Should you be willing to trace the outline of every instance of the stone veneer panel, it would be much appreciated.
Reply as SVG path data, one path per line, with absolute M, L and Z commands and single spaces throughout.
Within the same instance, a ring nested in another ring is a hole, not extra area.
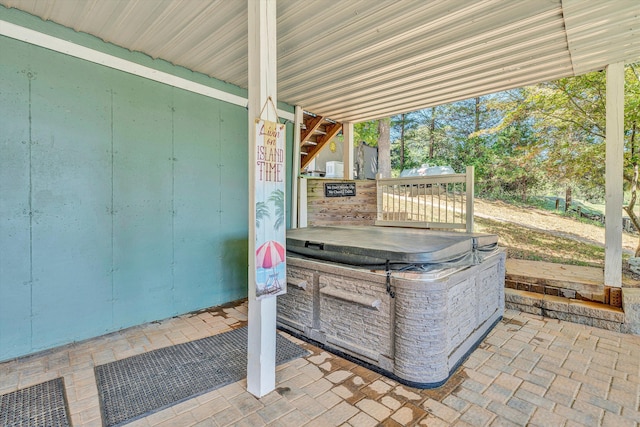
M 313 276 L 314 287 L 312 292 L 301 292 L 290 287 L 291 294 L 278 297 L 278 324 L 285 329 L 292 329 L 292 325 L 301 325 L 292 332 L 303 332 L 307 337 L 377 366 L 409 384 L 421 386 L 437 385 L 448 378 L 449 374 L 502 315 L 504 310 L 505 253 L 501 251 L 479 265 L 430 273 L 392 272 L 391 286 L 396 295 L 394 299 L 386 292 L 386 277 L 384 271 L 375 271 L 293 257 L 287 259 L 288 282 L 293 283 L 309 275 Z
M 393 354 L 390 338 L 391 334 L 390 299 L 387 293 L 383 277 L 374 277 L 364 280 L 358 277 L 353 278 L 339 273 L 335 274 L 324 272 L 319 276 L 320 295 L 319 306 L 320 331 L 326 336 L 327 342 L 343 347 L 350 352 L 360 353 L 375 358 L 372 362 L 377 363 L 378 359 L 376 353 L 387 356 Z M 321 293 L 326 288 L 337 290 L 343 294 L 350 295 L 350 299 L 344 298 L 338 298 L 328 293 Z M 372 300 L 380 303 L 373 306 L 364 302 Z
M 479 274 L 476 280 L 478 283 L 476 287 L 478 314 L 478 322 L 483 322 L 491 317 L 496 307 L 504 307 L 504 291 L 498 288 L 502 286 L 502 279 L 505 273 L 503 269 L 499 268 L 493 269 L 485 269 Z
M 622 306 L 624 310 L 625 319 L 625 323 L 622 328 L 623 332 L 640 335 L 640 288 L 622 288 Z
M 461 282 L 456 284 L 447 290 L 447 308 L 448 312 L 447 321 L 447 351 L 450 352 L 461 344 L 475 328 L 479 311 L 478 296 L 485 292 L 476 292 L 476 279 L 472 276 Z M 491 313 L 487 313 L 483 306 L 483 315 L 487 314 L 483 320 L 486 320 L 495 310 L 495 305 Z M 481 275 L 486 275 L 484 271 Z
M 277 308 L 279 320 L 293 328 L 299 333 L 304 333 L 304 327 L 313 325 L 313 310 L 314 292 L 316 285 L 314 282 L 314 272 L 309 270 L 297 269 L 292 269 L 287 271 L 287 293 L 277 297 L 278 301 Z

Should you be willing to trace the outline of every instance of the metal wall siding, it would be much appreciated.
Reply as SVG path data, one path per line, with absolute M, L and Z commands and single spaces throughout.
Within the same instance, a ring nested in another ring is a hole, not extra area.
M 247 114 L 245 109 L 0 36 L 0 49 L 9 61 L 0 61 L 0 80 L 3 89 L 0 169 L 2 197 L 0 222 L 0 361 L 129 326 L 246 297 L 247 263 Z M 29 199 L 33 215 L 30 224 Z M 31 130 L 32 144 L 27 141 Z
M 173 285 L 176 311 L 180 313 L 197 308 L 204 308 L 210 298 L 210 292 L 219 286 L 217 278 L 220 267 L 214 261 L 220 250 L 212 243 L 222 232 L 215 219 L 220 207 L 217 195 L 222 190 L 219 169 L 216 164 L 220 162 L 221 128 L 219 113 L 221 106 L 203 97 L 194 97 L 184 91 L 173 90 L 173 131 L 174 146 L 172 155 L 175 159 L 173 163 L 173 194 L 174 206 L 172 238 L 173 242 Z
M 221 238 L 216 249 L 216 265 L 220 266 L 218 273 L 219 285 L 218 290 L 231 300 L 246 295 L 248 279 L 247 257 L 248 247 L 247 237 L 243 234 L 238 233 L 238 229 L 245 230 L 249 223 L 248 208 L 249 175 L 247 171 L 248 165 L 248 118 L 246 109 L 234 105 L 233 109 L 225 109 L 220 111 L 221 130 L 219 151 L 220 155 L 219 160 L 216 164 L 221 184 L 221 191 L 215 196 L 220 208 L 215 217 L 215 226 Z M 292 149 L 292 138 L 287 136 L 287 151 Z M 237 266 L 229 269 L 230 265 Z M 236 205 L 236 209 L 229 208 Z
M 30 155 L 31 145 L 29 141 L 29 101 L 30 97 L 29 78 L 31 70 L 23 68 L 18 72 L 6 61 L 0 60 L 0 86 L 2 90 L 2 101 L 0 105 L 0 211 L 0 349 L 15 354 L 24 354 L 31 350 L 31 315 L 30 214 Z M 2 54 L 20 61 L 28 54 L 16 45 L 8 46 L 1 43 Z
M 114 300 L 113 304 L 114 318 L 119 319 L 127 326 L 161 318 L 163 313 L 174 314 L 171 305 L 172 265 L 172 154 L 171 101 L 167 96 L 170 89 L 161 87 L 156 83 L 125 74 L 115 89 L 113 108 L 113 133 L 114 149 L 113 172 L 114 209 L 113 242 L 113 284 Z
M 39 62 L 27 58 L 28 64 L 22 63 L 22 69 L 29 69 L 32 74 L 30 103 L 31 113 L 30 127 L 31 139 L 31 152 L 29 166 L 32 221 L 28 228 L 31 257 L 21 260 L 32 270 L 32 282 L 28 284 L 32 292 L 29 309 L 31 313 L 29 338 L 33 340 L 33 351 L 46 348 L 64 341 L 53 331 L 76 327 L 78 319 L 83 319 L 106 307 L 109 294 L 109 267 L 104 262 L 110 248 L 108 234 L 103 232 L 102 222 L 108 219 L 107 205 L 108 161 L 108 110 L 103 107 L 109 98 L 106 92 L 97 89 L 84 78 L 88 70 L 85 63 L 69 70 L 69 65 L 75 65 L 68 59 L 56 61 L 55 53 L 44 51 Z M 94 334 L 101 333 L 112 323 L 108 316 L 84 326 Z M 100 177 L 102 185 L 92 186 L 86 181 L 87 177 Z M 86 93 L 86 102 L 77 103 L 76 93 Z M 7 246 L 23 243 L 16 239 Z M 92 115 L 83 115 L 86 110 L 92 111 Z M 91 298 L 86 298 L 90 287 Z

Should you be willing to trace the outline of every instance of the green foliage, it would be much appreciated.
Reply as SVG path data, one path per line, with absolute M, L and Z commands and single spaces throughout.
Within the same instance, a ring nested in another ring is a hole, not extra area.
M 547 180 L 561 186 L 578 188 L 588 200 L 599 200 L 603 198 L 605 167 L 606 78 L 606 73 L 601 71 L 541 84 L 520 89 L 519 102 L 507 109 L 500 124 L 487 132 L 499 132 L 514 123 L 521 122 L 525 117 L 529 122 L 535 141 L 538 163 Z M 640 87 L 634 64 L 625 69 L 625 161 L 627 171 L 624 176 L 630 181 L 629 168 L 637 161 L 638 151 L 632 138 L 632 130 L 640 121 Z
M 354 143 L 357 147 L 363 140 L 368 146 L 377 147 L 378 137 L 379 137 L 378 124 L 378 120 L 372 120 L 368 121 L 354 124 Z
M 450 165 L 460 173 L 468 165 L 476 166 L 476 192 L 485 197 L 526 200 L 551 188 L 573 188 L 575 192 L 588 200 L 597 201 L 603 199 L 605 168 L 606 73 L 601 71 L 494 94 L 398 116 L 392 117 L 392 166 L 399 173 L 401 167 L 410 168 L 424 164 L 437 165 Z M 639 64 L 630 64 L 625 69 L 625 179 L 630 183 L 634 164 L 640 160 L 640 147 L 636 147 L 640 132 L 640 81 Z M 366 122 L 356 126 L 358 138 L 373 146 L 377 140 L 377 122 Z

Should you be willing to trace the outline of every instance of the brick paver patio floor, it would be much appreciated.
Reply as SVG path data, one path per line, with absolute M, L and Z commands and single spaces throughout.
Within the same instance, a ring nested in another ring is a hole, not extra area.
M 241 381 L 192 399 L 133 422 L 130 426 L 315 426 L 396 426 L 400 425 L 457 426 L 637 426 L 640 422 L 640 337 L 507 310 L 503 319 L 443 387 L 429 391 L 410 388 L 294 338 L 312 354 L 277 367 L 276 390 L 259 400 L 246 391 L 246 381 Z M 94 366 L 162 347 L 197 339 L 246 325 L 247 303 L 243 303 L 151 323 L 28 357 L 0 364 L 0 395 L 60 376 L 64 377 L 71 419 L 74 426 L 102 426 L 94 370 Z

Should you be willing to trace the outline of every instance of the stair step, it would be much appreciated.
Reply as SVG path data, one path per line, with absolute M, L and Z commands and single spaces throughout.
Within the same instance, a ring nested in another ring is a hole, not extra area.
M 605 304 L 594 302 L 567 298 L 508 288 L 505 288 L 505 307 L 549 318 L 558 319 L 620 332 L 621 326 L 625 321 L 625 315 L 622 309 Z

